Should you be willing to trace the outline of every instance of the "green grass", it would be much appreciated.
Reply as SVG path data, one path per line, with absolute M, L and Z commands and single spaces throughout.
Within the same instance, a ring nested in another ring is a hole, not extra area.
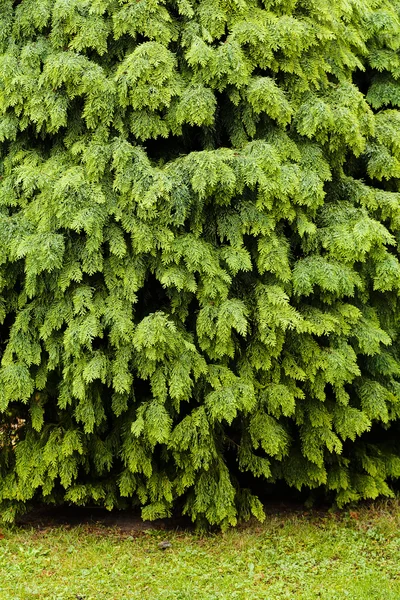
M 250 600 L 311 599 L 338 600 L 400 600 L 400 503 L 392 502 L 341 514 L 303 513 L 277 514 L 268 517 L 264 524 L 252 524 L 226 533 L 201 537 L 192 533 L 174 533 L 152 530 L 131 535 L 97 526 L 59 527 L 25 530 L 16 528 L 3 530 L 0 541 L 0 598 L 6 600 L 34 599 L 47 600 L 120 600 L 131 599 L 190 600 L 233 599 Z M 157 545 L 166 538 L 173 545 L 163 552 Z

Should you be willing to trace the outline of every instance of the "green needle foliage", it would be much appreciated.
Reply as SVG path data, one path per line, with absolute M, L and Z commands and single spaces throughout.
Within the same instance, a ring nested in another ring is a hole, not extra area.
M 0 507 L 4 519 L 10 520 L 31 501 L 119 506 L 141 505 L 144 519 L 164 517 L 177 507 L 197 522 L 227 526 L 252 514 L 263 519 L 262 505 L 254 490 L 282 479 L 293 487 L 324 491 L 339 504 L 391 494 L 390 481 L 400 476 L 400 450 L 397 440 L 400 415 L 400 186 L 400 1 L 389 0 L 1 0 L 0 9 Z

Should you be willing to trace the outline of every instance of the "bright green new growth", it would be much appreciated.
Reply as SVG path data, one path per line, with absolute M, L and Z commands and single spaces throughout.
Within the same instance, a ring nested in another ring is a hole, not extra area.
M 226 526 L 252 514 L 263 519 L 262 507 L 251 481 L 285 481 L 292 486 L 326 490 L 341 505 L 354 500 L 392 494 L 389 480 L 400 476 L 400 451 L 396 441 L 400 411 L 399 311 L 400 175 L 400 3 L 393 0 L 71 0 L 2 0 L 0 7 L 0 483 L 0 505 L 3 517 L 10 520 L 29 501 L 97 503 L 110 507 L 140 504 L 147 520 L 168 515 L 176 505 L 193 520 Z

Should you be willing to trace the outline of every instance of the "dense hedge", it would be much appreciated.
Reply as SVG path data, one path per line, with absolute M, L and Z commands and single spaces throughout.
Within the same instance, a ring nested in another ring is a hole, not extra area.
M 0 9 L 0 510 L 8 521 L 30 501 L 118 506 L 141 505 L 144 518 L 164 517 L 177 507 L 196 521 L 226 526 L 252 514 L 262 519 L 262 505 L 254 490 L 282 479 L 291 486 L 322 490 L 341 505 L 354 500 L 391 494 L 390 481 L 400 476 L 400 449 L 397 441 L 400 412 L 399 308 L 400 178 L 400 2 L 388 0 L 1 0 Z

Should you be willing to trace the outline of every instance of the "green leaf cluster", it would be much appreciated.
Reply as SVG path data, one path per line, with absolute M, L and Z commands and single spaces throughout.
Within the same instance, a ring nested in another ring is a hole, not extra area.
M 226 527 L 252 515 L 263 519 L 262 505 L 254 490 L 281 480 L 299 489 L 321 490 L 341 504 L 360 499 L 392 494 L 391 482 L 400 476 L 398 433 L 400 414 L 400 3 L 395 0 L 105 0 L 1 0 L 0 17 L 0 510 L 10 520 L 31 501 L 95 503 L 111 508 L 139 505 L 146 520 L 168 516 L 177 506 L 194 521 Z

